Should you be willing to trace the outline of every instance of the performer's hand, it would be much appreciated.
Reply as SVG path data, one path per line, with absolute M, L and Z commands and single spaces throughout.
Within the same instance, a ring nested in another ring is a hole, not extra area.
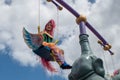
M 43 42 L 42 45 L 50 47 L 54 47 L 55 45 L 55 43 L 51 43 Z

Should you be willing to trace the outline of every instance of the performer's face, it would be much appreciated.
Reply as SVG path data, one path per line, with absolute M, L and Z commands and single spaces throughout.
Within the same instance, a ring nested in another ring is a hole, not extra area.
M 50 23 L 48 23 L 47 27 L 46 25 L 46 30 L 47 30 L 51 31 L 52 29 L 52 24 Z

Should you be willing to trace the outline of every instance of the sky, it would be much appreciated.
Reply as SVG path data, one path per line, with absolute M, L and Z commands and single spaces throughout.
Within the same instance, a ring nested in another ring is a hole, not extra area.
M 70 70 L 61 70 L 56 62 L 52 62 L 53 66 L 58 69 L 59 73 L 52 74 L 45 70 L 39 61 L 38 57 L 28 48 L 23 39 L 22 32 L 23 27 L 25 27 L 29 32 L 33 33 L 37 33 L 37 27 L 39 24 L 39 7 L 38 0 L 0 0 L 0 53 L 0 80 L 35 80 L 49 80 L 53 79 L 62 80 L 68 80 L 67 77 L 70 72 Z M 66 2 L 79 13 L 82 14 L 86 15 L 88 21 L 105 39 L 108 42 L 112 45 L 112 49 L 111 49 L 115 54 L 112 58 L 108 52 L 103 51 L 102 47 L 98 44 L 97 45 L 97 40 L 96 36 L 87 29 L 87 33 L 89 34 L 89 39 L 90 45 L 94 54 L 99 57 L 103 59 L 106 72 L 111 73 L 116 69 L 120 68 L 120 63 L 118 63 L 120 60 L 120 42 L 119 44 L 120 38 L 120 22 L 119 18 L 120 14 L 120 5 L 119 7 L 120 1 L 118 0 L 63 0 Z M 40 22 L 41 30 L 43 30 L 45 25 L 50 19 L 54 19 L 56 22 L 57 27 L 55 31 L 55 39 L 59 39 L 60 41 L 59 45 L 57 46 L 63 49 L 65 53 L 65 58 L 68 63 L 72 65 L 75 60 L 80 57 L 81 49 L 80 51 L 79 38 L 79 28 L 75 21 L 75 17 L 64 8 L 63 9 L 62 11 L 57 11 L 56 7 L 51 3 L 46 2 L 46 0 L 41 0 L 40 3 Z

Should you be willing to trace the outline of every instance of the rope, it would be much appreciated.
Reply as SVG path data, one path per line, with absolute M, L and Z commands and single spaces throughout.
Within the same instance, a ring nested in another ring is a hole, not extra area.
M 38 0 L 38 33 L 40 33 L 40 0 Z
M 111 54 L 111 57 L 113 68 L 115 71 L 115 65 L 114 60 Z
M 58 39 L 58 35 L 59 29 L 58 30 L 59 24 L 59 11 L 57 7 L 57 30 L 56 28 L 57 32 L 57 37 Z
M 59 9 L 57 7 L 57 40 L 58 38 L 59 26 Z M 63 72 L 61 68 L 60 69 L 60 75 L 63 75 Z
M 109 73 L 108 66 L 106 62 L 108 61 L 106 61 L 105 52 L 102 50 L 104 63 L 105 65 L 106 71 L 108 75 Z M 102 48 L 102 45 L 101 46 Z
M 40 0 L 38 0 L 38 25 L 40 25 Z
M 106 71 L 108 75 L 109 73 L 108 66 L 106 62 L 107 62 L 105 56 L 105 52 L 103 50 L 103 56 L 105 63 Z

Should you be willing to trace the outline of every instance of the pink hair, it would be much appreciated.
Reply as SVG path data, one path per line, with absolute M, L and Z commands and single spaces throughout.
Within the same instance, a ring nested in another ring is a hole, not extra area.
M 57 70 L 51 65 L 49 61 L 48 61 L 43 58 L 41 58 L 41 61 L 44 67 L 51 72 L 57 72 Z
M 55 23 L 55 22 L 52 18 L 45 26 L 44 32 L 45 31 L 51 35 L 52 37 L 54 33 Z M 51 65 L 49 61 L 48 61 L 43 58 L 41 58 L 41 61 L 44 67 L 51 72 L 56 72 L 56 69 Z M 46 27 L 49 23 L 51 23 L 52 29 L 51 31 L 47 30 Z
M 52 18 L 45 26 L 44 32 L 45 30 L 47 32 L 52 36 L 53 36 L 54 32 L 54 28 L 56 27 L 55 22 Z M 46 28 L 46 26 L 50 23 L 51 23 L 52 29 L 52 30 L 48 32 L 48 31 Z

